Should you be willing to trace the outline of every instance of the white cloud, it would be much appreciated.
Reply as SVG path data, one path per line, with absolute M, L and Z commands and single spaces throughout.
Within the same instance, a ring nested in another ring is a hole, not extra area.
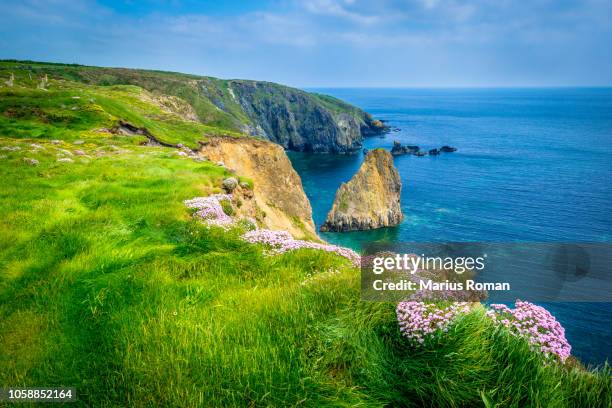
M 83 63 L 138 66 L 180 70 L 225 76 L 255 77 L 294 83 L 307 80 L 311 83 L 318 78 L 333 83 L 350 80 L 357 84 L 374 79 L 403 82 L 408 78 L 458 77 L 462 75 L 461 67 L 469 67 L 471 76 L 479 69 L 491 78 L 496 65 L 527 72 L 531 62 L 524 55 L 545 55 L 558 72 L 565 66 L 581 64 L 599 72 L 612 72 L 610 57 L 585 58 L 591 48 L 596 50 L 611 37 L 610 20 L 610 5 L 597 0 L 559 3 L 546 1 L 522 2 L 518 1 L 402 0 L 363 1 L 353 0 L 312 0 L 275 3 L 275 7 L 230 15 L 209 15 L 191 12 L 174 15 L 158 13 L 128 15 L 100 6 L 91 0 L 80 2 L 64 0 L 25 0 L 14 4 L 0 3 L 0 57 L 41 58 Z M 435 66 L 443 62 L 451 68 Z

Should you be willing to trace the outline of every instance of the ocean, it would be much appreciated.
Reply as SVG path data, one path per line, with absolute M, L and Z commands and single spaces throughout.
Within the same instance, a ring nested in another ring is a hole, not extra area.
M 375 242 L 612 242 L 612 88 L 439 89 L 308 89 L 334 96 L 360 107 L 399 131 L 366 139 L 363 147 L 370 149 L 378 147 L 391 148 L 395 139 L 406 145 L 418 145 L 427 150 L 445 145 L 457 147 L 459 151 L 430 157 L 398 156 L 394 161 L 402 179 L 402 209 L 406 217 L 398 227 L 362 232 L 320 234 L 326 241 L 358 249 L 363 243 Z M 601 365 L 608 359 L 612 344 L 612 303 L 553 303 L 545 305 L 564 326 L 574 354 L 586 364 Z M 349 180 L 363 162 L 363 155 L 325 155 L 290 152 L 289 156 L 302 181 L 312 205 L 315 223 L 320 226 L 331 206 L 337 189 L 341 183 Z

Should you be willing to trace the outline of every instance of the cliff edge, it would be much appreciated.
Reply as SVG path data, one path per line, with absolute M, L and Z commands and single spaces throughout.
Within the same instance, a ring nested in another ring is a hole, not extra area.
M 331 210 L 328 214 L 326 221 L 321 227 L 321 231 L 343 231 L 366 230 L 398 225 L 403 218 L 400 204 L 401 182 L 398 171 L 394 167 L 392 155 L 388 151 L 381 149 L 375 149 L 367 154 L 365 161 L 350 181 L 342 184 L 338 190 Z
M 5 68 L 0 59 L 0 69 L 27 71 L 33 77 L 47 76 L 52 79 L 73 81 L 102 86 L 120 86 L 131 85 L 140 87 L 151 93 L 163 105 L 163 110 L 171 110 L 188 120 L 217 128 L 270 140 L 289 150 L 323 153 L 353 153 L 361 150 L 363 138 L 371 135 L 382 134 L 390 130 L 383 122 L 373 119 L 369 113 L 334 97 L 305 91 L 274 83 L 263 81 L 227 79 L 178 73 L 135 69 L 82 66 L 73 64 L 58 64 L 29 61 L 5 61 Z
M 238 175 L 250 178 L 253 182 L 252 196 L 243 196 L 239 211 L 243 215 L 255 218 L 268 229 L 289 231 L 294 238 L 318 240 L 312 216 L 312 209 L 309 201 L 303 189 L 301 180 L 291 163 L 282 147 L 267 141 L 245 138 L 217 137 L 202 145 L 200 154 L 211 161 L 220 163 L 236 172 Z M 245 190 L 239 188 L 238 193 L 243 194 Z

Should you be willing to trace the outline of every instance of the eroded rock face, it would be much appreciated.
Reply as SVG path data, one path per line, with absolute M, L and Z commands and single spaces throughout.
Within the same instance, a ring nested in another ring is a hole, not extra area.
M 303 189 L 301 179 L 292 166 L 282 146 L 266 141 L 247 138 L 221 137 L 212 139 L 201 147 L 200 154 L 213 162 L 223 162 L 225 166 L 234 169 L 237 175 L 249 178 L 253 181 L 252 197 L 248 196 L 247 188 L 239 185 L 236 189 L 242 198 L 241 206 L 237 210 L 241 215 L 256 218 L 266 228 L 276 230 L 287 230 L 296 238 L 318 239 L 312 217 L 312 209 L 309 201 Z
M 337 191 L 333 206 L 320 230 L 323 231 L 343 231 L 366 230 L 398 225 L 403 218 L 400 204 L 401 182 L 398 171 L 394 167 L 392 155 L 388 151 L 381 149 L 376 149 L 369 152 L 364 162 L 358 171 L 348 183 L 343 183 Z
M 252 123 L 244 128 L 245 133 L 261 137 L 279 144 L 288 150 L 330 153 L 355 153 L 361 149 L 363 137 L 387 132 L 388 128 L 380 120 L 375 120 L 367 113 L 338 99 L 322 95 L 314 94 L 268 82 L 233 80 L 230 84 L 231 95 Z

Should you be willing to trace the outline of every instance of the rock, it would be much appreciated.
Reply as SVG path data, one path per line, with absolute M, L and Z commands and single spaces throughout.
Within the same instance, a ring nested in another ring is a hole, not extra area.
M 402 146 L 400 142 L 396 140 L 395 139 L 393 146 L 391 150 L 391 154 L 397 156 L 397 155 L 410 154 L 415 154 L 420 151 L 420 147 L 415 145 L 412 145 Z
M 77 155 L 82 156 L 86 154 L 84 151 L 80 150 L 74 150 L 74 154 Z
M 30 165 L 35 166 L 39 164 L 39 161 L 35 159 L 31 158 L 28 158 L 24 157 L 23 160 L 26 163 Z
M 57 145 L 61 143 L 60 140 L 59 140 L 53 139 L 55 140 L 51 140 L 50 142 L 55 145 Z
M 74 155 L 70 150 L 64 149 L 58 149 L 60 155 L 61 154 L 68 155 L 68 156 L 72 156 Z
M 367 155 L 368 151 L 368 149 L 366 148 L 363 149 L 363 154 L 366 155 Z
M 73 160 L 70 158 L 58 158 L 57 161 L 60 162 L 73 163 Z
M 438 149 L 442 152 L 453 152 L 457 151 L 457 148 L 446 145 L 445 145 Z
M 393 157 L 389 152 L 383 149 L 376 149 L 368 153 L 364 162 L 358 171 L 348 183 L 343 183 L 338 190 L 331 210 L 327 216 L 325 223 L 321 226 L 321 231 L 343 231 L 366 230 L 398 225 L 403 218 L 400 203 L 401 179 L 393 163 Z
M 292 234 L 293 238 L 318 240 L 312 216 L 312 209 L 309 201 L 303 189 L 301 180 L 282 147 L 269 141 L 247 138 L 217 137 L 202 145 L 200 153 L 209 160 L 213 162 L 221 162 L 236 170 L 237 174 L 247 177 L 253 181 L 253 189 L 240 187 L 235 190 L 244 193 L 244 198 L 253 197 L 244 201 L 243 205 L 236 211 L 239 216 L 256 218 L 264 228 L 275 230 L 285 230 Z
M 430 149 L 428 153 L 429 153 L 430 156 L 435 156 L 440 154 L 440 150 L 433 148 L 435 149 Z
M 248 183 L 246 182 L 242 182 L 241 181 L 240 186 L 245 189 L 250 189 L 250 187 Z
M 423 151 L 418 151 L 413 154 L 418 157 L 423 157 L 427 155 L 427 153 Z
M 225 112 L 229 111 L 220 94 L 228 92 L 228 99 L 232 99 L 242 110 L 244 115 L 250 119 L 249 123 L 243 123 L 241 131 L 252 136 L 258 136 L 276 143 L 289 150 L 325 153 L 355 153 L 361 150 L 363 137 L 387 133 L 389 129 L 382 121 L 373 119 L 371 115 L 358 108 L 332 97 L 309 93 L 304 91 L 267 82 L 239 80 L 228 81 L 227 91 L 216 90 L 218 86 L 213 79 L 204 79 L 199 82 L 201 91 L 221 110 Z
M 75 145 L 80 145 L 86 143 L 82 140 L 77 140 L 72 143 Z
M 230 177 L 223 180 L 222 185 L 223 189 L 228 193 L 231 193 L 238 185 L 238 181 L 235 177 Z
M 403 148 L 400 142 L 396 140 L 393 142 L 393 146 L 391 150 L 391 154 L 394 155 L 398 155 L 403 154 L 405 153 Z

